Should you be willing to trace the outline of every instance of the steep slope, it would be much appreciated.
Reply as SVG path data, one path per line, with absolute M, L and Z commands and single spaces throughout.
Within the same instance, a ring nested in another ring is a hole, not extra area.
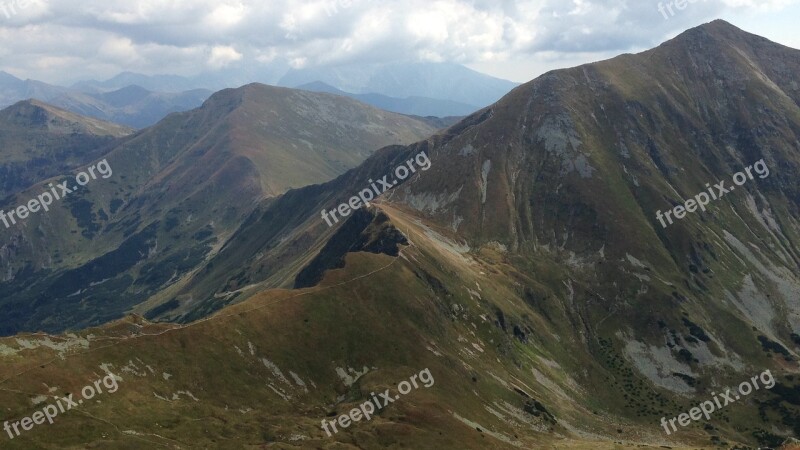
M 533 278 L 529 302 L 535 311 L 576 345 L 571 351 L 591 355 L 608 372 L 604 378 L 584 378 L 582 385 L 609 384 L 596 398 L 608 408 L 657 423 L 661 417 L 671 418 L 686 409 L 669 406 L 669 398 L 693 397 L 697 404 L 730 381 L 731 372 L 741 381 L 768 368 L 781 373 L 796 373 L 800 339 L 800 280 L 797 276 L 800 229 L 798 186 L 800 118 L 800 92 L 793 76 L 800 71 L 800 53 L 718 21 L 689 31 L 653 51 L 548 74 L 519 88 L 486 111 L 483 122 L 432 151 L 433 168 L 408 187 L 392 191 L 388 198 L 466 239 L 476 253 L 500 249 Z M 772 446 L 771 433 L 800 434 L 796 378 L 790 376 L 779 400 L 757 399 L 759 412 L 731 411 L 732 429 L 714 423 L 727 438 L 738 433 Z M 662 225 L 658 215 L 704 192 L 724 193 L 711 186 L 725 180 L 730 193 L 680 220 Z M 644 386 L 656 386 L 656 395 L 642 396 Z M 732 180 L 740 170 L 747 181 L 735 184 Z M 525 320 L 506 314 L 506 320 Z
M 40 181 L 74 169 L 99 158 L 113 146 L 117 139 L 131 134 L 133 130 L 114 124 L 85 117 L 33 100 L 20 102 L 0 112 L 0 181 L 0 199 Z
M 796 138 L 800 129 L 800 92 L 792 77 L 800 68 L 800 52 L 745 33 L 722 21 L 692 30 L 650 52 L 549 74 L 520 88 L 487 111 L 486 121 L 439 149 L 435 158 L 449 162 L 438 165 L 407 190 L 394 191 L 392 197 L 483 247 L 494 242 L 533 259 L 547 258 L 570 267 L 606 301 L 591 322 L 610 312 L 650 310 L 648 320 L 629 324 L 610 319 L 609 326 L 631 326 L 638 336 L 658 337 L 649 325 L 681 309 L 694 321 L 735 347 L 737 355 L 750 351 L 740 346 L 745 335 L 754 342 L 762 335 L 790 349 L 795 346 L 791 337 L 800 330 L 797 271 L 800 230 L 796 176 L 800 163 Z M 697 212 L 665 228 L 658 220 L 658 211 L 668 211 L 724 179 L 732 193 L 708 205 L 709 213 Z M 711 321 L 730 301 L 736 308 L 728 324 Z M 732 177 L 749 166 L 753 173 L 741 187 L 734 185 Z M 629 267 L 598 265 L 603 261 L 628 261 Z M 742 333 L 741 324 L 757 328 L 750 333 Z M 504 135 L 503 145 L 497 146 L 497 135 Z M 751 167 L 762 160 L 762 171 Z M 657 311 L 646 305 L 661 304 Z
M 15 227 L 4 230 L 0 256 L 2 279 L 0 304 L 7 317 L 0 332 L 7 334 L 23 330 L 56 330 L 102 323 L 117 318 L 151 295 L 180 280 L 216 251 L 262 199 L 283 193 L 290 188 L 326 181 L 363 161 L 373 150 L 391 143 L 410 143 L 433 133 L 435 129 L 417 120 L 379 110 L 343 97 L 257 85 L 218 92 L 199 109 L 171 115 L 155 126 L 126 139 L 103 155 L 114 173 L 109 179 L 99 179 L 54 204 L 46 214 L 34 214 Z M 7 211 L 39 195 L 49 183 L 72 182 L 74 176 L 63 172 L 58 178 L 46 180 L 5 200 L 2 206 Z
M 257 166 L 263 170 L 262 180 L 266 182 L 265 191 L 272 195 L 280 194 L 291 188 L 329 180 L 360 163 L 377 149 L 392 143 L 409 143 L 434 133 L 435 129 L 418 120 L 377 109 L 356 101 L 332 95 L 258 85 L 249 85 L 235 91 L 246 103 L 231 114 L 235 124 L 230 131 L 233 145 L 244 150 L 253 161 L 267 154 L 257 148 L 273 147 L 269 154 L 273 160 L 256 162 Z M 257 119 L 260 126 L 256 128 L 247 126 L 247 121 Z M 285 135 L 303 137 L 289 141 Z M 262 95 L 269 91 L 269 97 Z

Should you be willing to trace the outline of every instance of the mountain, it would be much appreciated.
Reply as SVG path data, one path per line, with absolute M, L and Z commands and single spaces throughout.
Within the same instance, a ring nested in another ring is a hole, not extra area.
M 8 106 L 23 100 L 34 98 L 44 102 L 68 92 L 67 88 L 52 85 L 34 80 L 22 80 L 4 71 L 0 71 L 0 107 Z
M 302 69 L 291 69 L 278 82 L 279 86 L 295 87 L 315 82 L 322 82 L 343 91 L 359 94 L 376 94 L 397 98 L 419 97 L 442 100 L 483 107 L 495 102 L 519 84 L 478 73 L 461 65 L 449 63 L 398 62 L 387 64 L 360 64 Z
M 268 64 L 234 64 L 226 69 L 201 73 L 195 76 L 149 75 L 125 72 L 105 81 L 89 80 L 76 83 L 71 87 L 85 93 L 96 94 L 135 85 L 152 91 L 177 93 L 195 89 L 217 90 L 236 87 L 252 82 L 302 89 L 346 95 L 382 109 L 419 116 L 462 116 L 495 102 L 519 84 L 478 73 L 462 65 L 447 63 L 401 62 L 393 63 L 355 64 L 326 67 L 294 69 L 285 61 L 278 58 Z
M 125 448 L 147 445 L 213 448 L 273 447 L 288 448 L 581 448 L 588 449 L 797 447 L 789 439 L 800 437 L 800 312 L 798 280 L 800 91 L 794 77 L 800 69 L 800 52 L 716 21 L 688 31 L 650 51 L 545 74 L 444 131 L 413 144 L 387 146 L 332 181 L 298 188 L 259 201 L 210 254 L 197 261 L 182 279 L 121 320 L 66 335 L 22 334 L 0 341 L 0 398 L 13 422 L 111 372 L 117 376 L 120 389 L 63 416 L 44 433 L 28 433 L 5 442 L 10 449 L 64 445 Z M 371 187 L 378 179 L 387 192 L 329 227 L 321 215 Z M 658 216 L 711 189 L 716 199 L 663 227 Z M 404 181 L 382 178 L 399 167 L 415 168 Z M 230 98 L 220 95 L 206 114 L 229 110 Z M 22 298 L 23 285 L 0 292 L 0 298 Z M 133 254 L 155 254 L 165 242 L 160 239 Z M 107 306 L 87 300 L 69 306 L 94 311 Z M 700 421 L 694 411 L 701 403 L 714 408 Z M 81 281 L 110 284 L 99 272 Z M 30 277 L 28 290 L 37 289 L 42 277 Z M 717 193 L 720 181 L 727 181 L 728 194 Z M 213 207 L 195 204 L 194 215 Z M 49 284 L 66 293 L 77 287 Z M 368 403 L 380 405 L 366 418 Z M 153 273 L 143 268 L 136 280 Z
M 76 89 L 52 85 L 34 80 L 22 80 L 0 70 L 0 107 L 5 107 L 24 100 L 33 99 L 53 105 L 82 115 L 139 129 L 155 124 L 170 113 L 190 110 L 199 106 L 211 95 L 211 91 L 203 89 L 183 90 L 173 93 L 148 91 L 140 86 L 129 84 L 113 90 L 90 90 L 86 92 Z M 174 83 L 178 83 L 179 77 L 175 77 Z
M 387 111 L 416 116 L 441 118 L 465 116 L 497 100 L 518 84 L 487 76 L 458 65 L 437 63 L 381 64 L 300 70 L 291 70 L 287 64 L 277 61 L 270 65 L 247 67 L 234 67 L 189 77 L 174 75 L 145 75 L 126 71 L 106 81 L 88 80 L 79 82 L 70 87 L 55 86 L 33 80 L 24 81 L 4 72 L 0 72 L 0 108 L 22 100 L 33 98 L 83 115 L 117 123 L 139 129 L 153 125 L 170 113 L 190 110 L 197 107 L 211 95 L 212 91 L 241 86 L 255 81 L 264 83 L 347 96 Z
M 239 62 L 233 63 L 225 68 L 213 71 L 203 72 L 193 76 L 163 75 L 148 75 L 131 72 L 124 72 L 105 81 L 91 80 L 85 80 L 74 84 L 72 88 L 89 93 L 97 93 L 117 90 L 132 85 L 141 86 L 152 91 L 170 93 L 179 93 L 189 90 L 203 89 L 217 91 L 222 89 L 239 87 L 254 82 L 265 84 L 275 85 L 278 81 L 289 69 L 289 63 L 278 58 L 267 64 L 253 64 L 249 62 Z
M 480 107 L 452 101 L 420 97 L 411 97 L 403 99 L 390 97 L 378 94 L 354 94 L 343 91 L 322 82 L 317 82 L 301 85 L 296 88 L 314 92 L 324 92 L 349 97 L 384 110 L 404 114 L 425 117 L 439 117 L 443 118 L 465 116 L 477 111 Z
M 216 93 L 197 110 L 172 114 L 157 124 L 104 149 L 102 156 L 114 172 L 108 180 L 98 179 L 51 206 L 49 213 L 32 215 L 19 225 L 3 231 L 0 308 L 6 313 L 0 332 L 8 335 L 23 330 L 57 331 L 103 323 L 121 316 L 131 308 L 175 284 L 216 251 L 259 202 L 298 187 L 330 180 L 363 161 L 376 149 L 392 143 L 412 143 L 437 131 L 420 120 L 382 111 L 343 97 L 253 84 Z M 38 196 L 47 184 L 73 180 L 71 175 L 62 172 L 55 178 L 43 180 L 5 199 L 0 206 L 7 211 Z
M 74 92 L 56 97 L 49 100 L 52 104 L 86 116 L 93 117 L 118 123 L 140 129 L 153 125 L 171 113 L 191 110 L 199 106 L 213 93 L 209 90 L 199 89 L 175 93 L 153 92 L 136 85 L 130 85 L 120 89 L 109 92 L 87 94 Z
M 159 75 L 151 76 L 129 72 L 123 72 L 105 81 L 89 80 L 81 81 L 74 84 L 72 88 L 88 93 L 99 93 L 118 90 L 132 86 L 139 86 L 146 90 L 175 93 L 179 93 L 191 88 L 192 81 L 189 78 L 176 75 Z
M 75 113 L 105 121 L 114 122 L 134 128 L 143 128 L 154 124 L 170 113 L 184 111 L 198 107 L 211 95 L 211 91 L 203 89 L 187 90 L 175 93 L 153 92 L 136 85 L 127 85 L 112 91 L 98 91 L 84 92 L 75 89 L 52 85 L 34 80 L 23 81 L 5 72 L 0 72 L 0 107 L 8 106 L 23 100 L 34 99 L 62 108 Z
M 75 169 L 101 157 L 117 139 L 132 134 L 134 130 L 114 124 L 80 116 L 35 100 L 21 102 L 0 111 L 0 178 L 0 199 L 13 194 L 40 181 Z

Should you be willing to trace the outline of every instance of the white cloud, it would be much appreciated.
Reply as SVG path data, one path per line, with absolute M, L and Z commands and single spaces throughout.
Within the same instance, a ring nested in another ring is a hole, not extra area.
M 122 63 L 129 62 L 136 62 L 139 58 L 136 46 L 134 44 L 129 38 L 113 36 L 101 43 L 98 54 L 103 59 L 115 61 Z
M 211 49 L 211 54 L 208 60 L 208 65 L 215 69 L 223 68 L 231 63 L 242 59 L 243 55 L 234 48 L 230 46 L 216 46 Z
M 206 25 L 215 28 L 228 29 L 236 26 L 244 19 L 248 8 L 240 2 L 234 4 L 223 4 L 218 6 L 205 17 L 204 21 Z
M 37 0 L 11 19 L 0 13 L 0 67 L 18 75 L 61 83 L 66 73 L 75 78 L 96 78 L 126 70 L 149 73 L 197 73 L 209 68 L 233 67 L 237 64 L 267 64 L 280 60 L 299 68 L 342 63 L 429 60 L 454 62 L 488 68 L 496 73 L 514 73 L 514 66 L 525 67 L 510 77 L 521 82 L 533 77 L 532 60 L 543 68 L 556 61 L 566 62 L 648 48 L 685 29 L 727 14 L 755 14 L 780 16 L 784 10 L 799 4 L 800 0 L 706 0 L 693 3 L 666 20 L 658 10 L 659 0 L 269 0 L 52 0 Z

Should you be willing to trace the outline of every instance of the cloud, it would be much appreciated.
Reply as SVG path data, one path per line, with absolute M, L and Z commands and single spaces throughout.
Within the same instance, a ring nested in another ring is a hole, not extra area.
M 211 54 L 208 60 L 208 65 L 215 69 L 223 68 L 231 63 L 242 59 L 243 55 L 230 46 L 216 46 L 211 49 Z
M 213 69 L 270 64 L 279 60 L 299 68 L 359 62 L 414 61 L 445 61 L 487 67 L 511 62 L 536 59 L 569 61 L 648 48 L 684 29 L 706 22 L 730 11 L 777 11 L 800 3 L 796 0 L 697 0 L 666 20 L 658 10 L 659 0 L 269 0 L 36 0 L 26 8 L 7 18 L 0 9 L 0 67 L 16 74 L 59 83 L 67 72 L 75 78 L 98 78 L 126 70 L 137 72 L 191 74 Z M 0 0 L 0 5 L 11 5 L 15 0 Z

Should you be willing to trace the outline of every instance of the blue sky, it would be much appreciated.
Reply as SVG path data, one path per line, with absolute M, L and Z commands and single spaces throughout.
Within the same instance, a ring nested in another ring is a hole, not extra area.
M 743 29 L 800 49 L 800 35 L 796 32 L 800 16 L 800 0 L 665 0 L 271 0 L 33 0 L 22 8 L 16 0 L 0 0 L 0 68 L 22 78 L 32 78 L 54 83 L 69 83 L 82 79 L 106 79 L 122 71 L 192 75 L 203 72 L 286 63 L 294 67 L 316 67 L 342 64 L 425 60 L 460 63 L 489 74 L 519 82 L 529 81 L 545 71 L 605 59 L 622 53 L 646 50 L 690 27 L 721 18 Z M 665 18 L 658 5 L 686 1 L 683 9 L 672 8 L 674 14 Z

